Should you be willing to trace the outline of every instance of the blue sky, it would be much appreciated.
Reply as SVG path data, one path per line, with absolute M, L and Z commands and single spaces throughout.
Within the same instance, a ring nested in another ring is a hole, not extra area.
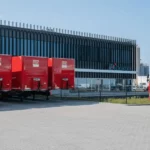
M 141 47 L 141 58 L 143 62 L 150 64 L 149 54 L 150 44 L 150 1 L 146 0 L 85 0 L 0 0 L 0 7 L 1 5 L 0 14 L 0 19 L 5 20 L 15 21 L 19 22 L 46 26 L 72 30 L 99 34 L 106 35 L 121 37 L 137 40 L 137 44 Z

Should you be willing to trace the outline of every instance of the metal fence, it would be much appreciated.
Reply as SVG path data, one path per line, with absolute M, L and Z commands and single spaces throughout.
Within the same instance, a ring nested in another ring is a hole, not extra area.
M 126 86 L 110 86 L 110 88 L 106 88 L 105 86 L 93 87 L 92 88 L 90 87 L 84 88 L 86 87 L 80 87 L 73 89 L 69 90 L 61 90 L 63 89 L 54 90 L 50 91 L 50 95 L 47 100 L 47 96 L 48 95 L 42 94 L 44 95 L 35 95 L 35 97 L 32 96 L 32 95 L 28 97 L 23 97 L 23 101 L 27 100 L 36 101 L 41 101 L 45 100 L 45 101 L 49 100 L 50 101 L 55 101 L 59 100 L 63 101 L 68 100 L 73 100 L 88 101 L 107 102 L 111 102 L 117 100 L 124 101 L 124 103 L 128 103 L 128 100 L 132 99 L 147 98 L 148 100 L 149 95 L 146 87 L 134 86 L 130 86 L 128 85 Z M 12 101 L 12 96 L 10 99 L 10 101 Z M 19 99 L 20 101 L 20 97 L 17 97 Z M 13 97 L 14 98 L 16 99 L 16 97 Z M 5 97 L 4 100 L 6 100 Z
M 109 89 L 101 86 L 100 87 L 90 88 L 92 87 L 86 88 L 82 87 L 78 88 L 76 88 L 73 90 L 57 90 L 51 91 L 51 95 L 49 98 L 49 100 L 57 99 L 62 100 L 87 100 L 103 102 L 107 101 L 111 99 L 118 99 L 123 100 L 123 99 L 127 101 L 129 99 L 134 97 L 135 98 L 142 98 L 147 97 L 148 99 L 148 93 L 147 88 L 142 87 L 130 86 L 123 86 L 125 87 L 119 86 L 111 86 Z

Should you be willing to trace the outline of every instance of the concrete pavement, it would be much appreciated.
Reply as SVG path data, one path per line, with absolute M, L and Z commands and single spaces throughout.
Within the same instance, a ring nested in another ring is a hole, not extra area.
M 57 101 L 53 102 L 38 102 L 10 103 L 0 103 L 0 149 L 3 150 L 71 150 L 138 150 L 150 150 L 150 105 L 142 106 L 129 106 L 125 105 L 111 104 L 91 102 L 80 102 L 72 101 L 68 102 L 62 101 Z

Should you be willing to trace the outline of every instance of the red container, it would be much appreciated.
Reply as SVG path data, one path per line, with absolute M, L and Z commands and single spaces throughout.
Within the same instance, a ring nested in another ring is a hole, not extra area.
M 49 67 L 48 76 L 48 84 L 51 89 L 70 89 L 74 88 L 74 84 L 75 70 L 75 63 L 74 59 L 57 58 L 49 58 L 48 61 L 48 69 Z
M 48 89 L 48 68 L 47 64 L 48 62 L 48 58 L 38 57 L 19 56 L 18 56 L 16 57 L 12 57 L 12 77 L 13 75 L 12 84 L 12 88 L 13 90 L 30 91 L 35 91 L 39 90 L 43 91 Z
M 0 91 L 10 91 L 11 89 L 12 71 L 11 71 L 12 69 L 12 56 L 8 55 L 0 55 Z

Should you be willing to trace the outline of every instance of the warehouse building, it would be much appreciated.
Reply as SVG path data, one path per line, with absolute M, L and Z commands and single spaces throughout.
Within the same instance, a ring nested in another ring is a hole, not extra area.
M 10 54 L 14 56 L 18 55 L 33 56 L 40 56 L 62 58 L 74 58 L 76 66 L 76 76 L 75 81 L 77 86 L 83 86 L 81 85 L 91 86 L 95 86 L 102 82 L 105 88 L 110 88 L 111 85 L 121 84 L 125 85 L 125 79 L 130 86 L 136 77 L 136 41 L 134 40 L 104 36 L 79 32 L 44 27 L 32 25 L 17 23 L 3 21 L 5 22 L 0 21 L 0 54 Z

